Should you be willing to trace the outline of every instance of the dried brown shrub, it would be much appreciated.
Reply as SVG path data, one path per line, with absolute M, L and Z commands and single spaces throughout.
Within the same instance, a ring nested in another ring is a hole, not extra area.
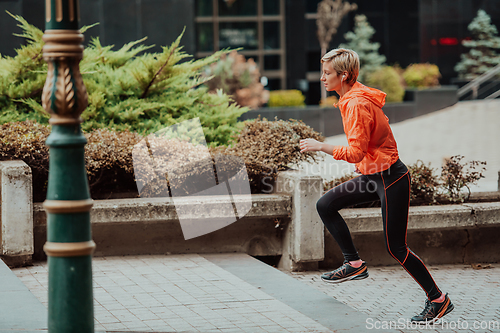
M 135 176 L 139 189 L 141 197 L 166 197 L 170 195 L 170 186 L 174 186 L 174 196 L 193 194 L 200 191 L 214 186 L 215 179 L 212 158 L 206 146 L 176 139 L 176 138 L 171 139 L 160 136 L 150 135 L 138 144 L 133 152 L 133 157 Z
M 93 198 L 104 198 L 112 194 L 110 193 L 136 191 L 133 174 L 132 152 L 134 145 L 138 143 L 143 137 L 134 132 L 124 131 L 119 132 L 106 129 L 98 129 L 88 133 L 84 133 L 88 141 L 85 147 L 85 156 L 86 166 L 91 194 Z
M 320 141 L 324 141 L 324 137 L 310 127 L 299 120 L 290 119 L 289 121 L 275 119 L 275 121 L 269 121 L 264 117 L 261 121 L 260 117 L 257 119 L 245 122 L 245 127 L 238 136 L 235 145 L 227 148 L 223 147 L 218 147 L 213 149 L 213 153 L 238 156 L 244 160 L 247 170 L 251 186 L 252 193 L 267 192 L 271 188 L 279 171 L 287 170 L 292 166 L 304 161 L 314 162 L 318 161 L 318 152 L 309 152 L 301 153 L 299 143 L 301 139 L 312 138 Z
M 140 140 L 141 136 L 127 131 L 117 132 L 101 129 L 85 134 L 88 142 L 85 148 L 85 155 L 86 165 L 92 197 L 99 198 L 104 197 L 113 192 L 136 191 L 133 175 L 131 152 L 134 145 Z M 49 149 L 45 142 L 51 131 L 51 127 L 27 120 L 27 121 L 6 123 L 0 126 L 0 160 L 22 160 L 32 169 L 33 187 L 33 198 L 36 203 L 45 200 L 49 167 Z
M 48 148 L 44 143 L 50 133 L 50 128 L 32 121 L 25 121 L 19 122 L 6 123 L 0 126 L 0 160 L 21 160 L 31 167 L 32 171 L 33 187 L 33 193 L 35 201 L 44 201 L 47 184 L 49 159 Z
M 127 131 L 118 132 L 105 129 L 100 129 L 84 134 L 88 142 L 85 147 L 85 159 L 91 195 L 94 199 L 108 198 L 114 193 L 129 192 L 128 196 L 137 197 L 137 181 L 140 186 L 142 196 L 169 196 L 169 184 L 176 185 L 176 195 L 189 195 L 214 186 L 214 181 L 221 183 L 237 175 L 236 180 L 246 180 L 247 175 L 238 172 L 245 164 L 252 193 L 266 192 L 266 186 L 273 183 L 278 172 L 286 169 L 301 161 L 317 161 L 317 152 L 300 153 L 299 139 L 312 138 L 323 141 L 323 137 L 301 121 L 292 120 L 288 121 L 277 120 L 272 122 L 261 118 L 245 122 L 245 127 L 236 139 L 235 145 L 231 147 L 221 146 L 207 150 L 206 146 L 172 139 L 168 140 L 152 135 L 144 138 L 138 134 Z M 50 127 L 30 121 L 8 123 L 0 126 L 0 160 L 22 160 L 32 168 L 34 201 L 43 201 L 46 195 L 49 159 L 49 149 L 44 143 L 50 133 Z

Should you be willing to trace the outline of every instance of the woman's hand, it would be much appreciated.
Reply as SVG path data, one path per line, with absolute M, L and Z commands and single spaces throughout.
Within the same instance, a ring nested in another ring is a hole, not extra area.
M 308 138 L 309 139 L 300 140 L 300 147 L 301 151 L 299 152 L 316 151 L 321 151 L 322 149 L 322 143 L 314 139 Z

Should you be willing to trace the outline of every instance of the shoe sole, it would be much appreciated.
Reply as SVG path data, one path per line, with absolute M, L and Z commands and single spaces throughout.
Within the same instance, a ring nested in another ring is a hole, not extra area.
M 346 277 L 342 279 L 332 280 L 326 279 L 322 277 L 320 278 L 324 281 L 328 283 L 339 283 L 347 281 L 356 280 L 361 280 L 366 278 L 369 277 L 368 271 L 364 271 L 366 272 L 357 275 L 351 276 Z

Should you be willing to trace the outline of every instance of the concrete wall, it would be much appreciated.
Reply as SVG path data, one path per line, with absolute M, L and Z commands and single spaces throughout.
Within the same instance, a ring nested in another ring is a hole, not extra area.
M 0 161 L 0 200 L 1 204 L 0 221 L 0 256 L 6 263 L 12 266 L 30 264 L 33 252 L 33 214 L 31 169 L 22 161 Z
M 185 241 L 176 213 L 176 208 L 170 198 L 125 199 L 103 200 L 94 201 L 94 205 L 91 213 L 91 220 L 93 239 L 97 245 L 95 256 L 134 254 L 201 253 L 244 252 L 257 256 L 277 256 L 282 254 L 282 227 L 289 223 L 291 212 L 291 202 L 290 197 L 282 195 L 252 195 L 252 208 L 242 219 L 214 232 Z M 34 220 L 34 240 L 35 248 L 34 259 L 39 260 L 45 259 L 43 248 L 46 238 L 46 215 L 41 203 L 36 203 L 33 210 Z M 188 206 L 200 200 L 211 200 L 215 197 L 187 197 L 184 203 Z M 275 227 L 279 221 L 280 227 Z M 203 220 L 203 215 L 198 217 Z

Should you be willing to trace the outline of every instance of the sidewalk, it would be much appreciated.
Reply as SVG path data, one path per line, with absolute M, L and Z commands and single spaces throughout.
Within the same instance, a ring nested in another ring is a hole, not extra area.
M 408 326 L 400 329 L 374 329 L 385 321 L 403 322 L 423 309 L 425 298 L 424 293 L 405 271 L 398 266 L 384 267 L 369 267 L 370 277 L 364 280 L 333 285 L 319 281 L 319 272 L 284 273 L 245 254 L 225 254 L 202 255 L 135 256 L 94 258 L 93 267 L 96 331 L 117 332 L 353 332 L 492 332 L 500 330 L 481 329 L 480 325 L 500 325 L 500 268 L 477 270 L 462 265 L 430 266 L 431 273 L 442 290 L 448 292 L 455 305 L 455 310 L 445 317 L 450 323 L 467 322 L 470 330 L 412 329 Z M 39 306 L 47 303 L 47 277 L 46 262 L 26 268 L 14 269 L 13 273 L 24 283 L 40 302 L 32 299 L 24 304 L 28 307 L 32 305 L 35 311 L 26 308 L 24 317 L 46 314 Z M 3 307 L 2 317 L 9 318 L 13 309 L 6 308 L 4 296 L 0 302 Z M 6 328 L 2 319 L 0 332 L 15 331 Z M 4 282 L 5 272 L 1 272 L 0 277 Z M 471 329 L 475 322 L 479 329 Z
M 93 269 L 96 331 L 173 332 L 330 332 L 334 329 L 356 332 L 362 329 L 366 315 L 353 309 L 315 289 L 245 254 L 191 255 L 137 256 L 94 258 Z M 12 270 L 42 304 L 47 305 L 47 263 L 38 263 L 31 267 Z

